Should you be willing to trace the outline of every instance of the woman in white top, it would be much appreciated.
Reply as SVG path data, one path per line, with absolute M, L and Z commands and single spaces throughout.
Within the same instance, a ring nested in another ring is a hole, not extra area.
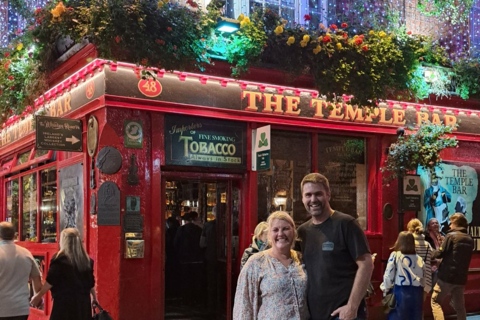
M 399 234 L 388 261 L 384 275 L 383 282 L 380 287 L 385 296 L 392 289 L 397 301 L 396 308 L 392 309 L 388 315 L 387 320 L 422 320 L 424 276 L 424 270 L 425 268 L 423 259 L 415 251 L 415 243 L 413 235 L 406 231 L 399 232 Z
M 431 291 L 433 287 L 432 282 L 432 263 L 431 265 L 433 249 L 429 243 L 425 239 L 423 225 L 420 220 L 415 218 L 409 221 L 407 225 L 407 231 L 413 234 L 415 242 L 415 247 L 417 255 L 421 256 L 424 261 L 425 265 L 425 272 L 424 276 L 425 280 L 424 293 L 424 300 Z
M 296 236 L 296 230 L 293 218 L 286 212 L 278 211 L 271 214 L 268 219 L 268 240 L 270 248 L 252 255 L 240 272 L 234 301 L 233 320 L 269 320 L 273 319 L 292 320 L 305 320 L 309 318 L 308 309 L 306 299 L 307 277 L 296 251 L 292 250 Z

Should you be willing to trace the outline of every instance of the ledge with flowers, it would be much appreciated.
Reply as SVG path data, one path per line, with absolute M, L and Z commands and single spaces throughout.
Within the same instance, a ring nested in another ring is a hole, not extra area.
M 24 0 L 15 0 L 10 4 L 31 23 L 25 30 L 19 30 L 9 46 L 0 50 L 0 121 L 5 125 L 16 121 L 32 111 L 33 101 L 48 88 L 48 76 L 58 65 L 60 39 L 70 39 L 73 43 L 88 42 L 94 44 L 101 58 L 135 63 L 142 66 L 173 70 L 204 71 L 206 67 L 215 63 L 215 57 L 222 56 L 230 64 L 232 76 L 240 76 L 254 66 L 267 65 L 295 76 L 308 75 L 313 79 L 320 93 L 333 101 L 345 95 L 353 96 L 353 102 L 363 107 L 373 106 L 379 101 L 389 98 L 400 100 L 422 99 L 433 93 L 440 96 L 455 93 L 466 99 L 480 92 L 480 68 L 478 59 L 465 59 L 452 63 L 448 58 L 447 52 L 432 40 L 424 36 L 412 34 L 399 26 L 393 33 L 387 24 L 382 30 L 373 29 L 355 33 L 359 26 L 350 26 L 346 23 L 339 25 L 312 25 L 310 15 L 304 15 L 304 25 L 293 25 L 269 9 L 254 11 L 250 17 L 239 16 L 240 30 L 232 34 L 221 34 L 214 29 L 223 9 L 222 0 L 214 0 L 205 8 L 200 8 L 194 0 L 188 0 L 185 6 L 168 0 L 103 1 L 99 0 L 71 0 L 67 2 L 50 2 L 43 8 L 38 8 L 33 12 L 28 12 Z M 424 78 L 422 67 L 426 65 L 449 67 L 437 79 L 443 79 L 443 84 L 433 84 Z M 455 89 L 450 87 L 451 79 L 455 79 Z

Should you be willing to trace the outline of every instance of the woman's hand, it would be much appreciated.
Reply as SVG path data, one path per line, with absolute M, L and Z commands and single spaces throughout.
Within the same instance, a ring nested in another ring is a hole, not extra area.
M 36 308 L 42 305 L 43 304 L 42 295 L 37 294 L 33 296 L 30 302 L 30 304 L 32 307 L 36 307 Z

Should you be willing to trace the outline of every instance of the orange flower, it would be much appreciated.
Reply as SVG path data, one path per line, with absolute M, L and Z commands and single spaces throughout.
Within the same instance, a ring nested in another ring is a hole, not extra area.
M 364 47 L 363 45 L 361 49 L 366 52 L 367 51 L 369 50 L 368 45 L 364 45 Z

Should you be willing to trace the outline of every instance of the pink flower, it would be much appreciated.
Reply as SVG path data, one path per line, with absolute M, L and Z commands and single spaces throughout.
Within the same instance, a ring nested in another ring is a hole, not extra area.
M 118 44 L 119 42 L 120 44 L 121 38 L 118 34 L 115 38 L 115 42 Z
M 171 27 L 167 27 L 167 31 L 170 32 L 173 30 Z

